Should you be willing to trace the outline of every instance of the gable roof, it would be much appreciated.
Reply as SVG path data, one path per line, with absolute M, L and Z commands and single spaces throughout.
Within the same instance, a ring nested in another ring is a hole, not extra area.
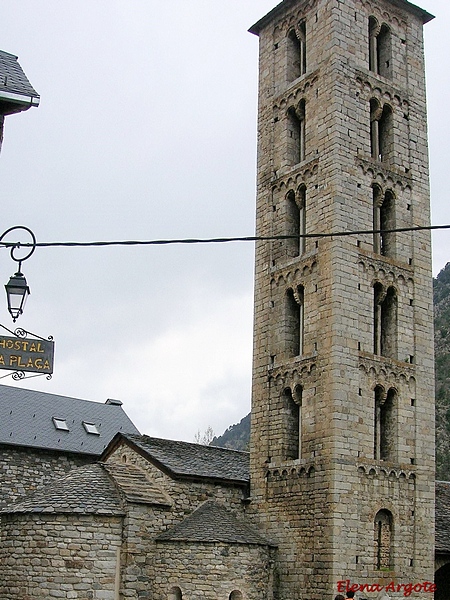
M 135 435 L 124 433 L 116 436 L 100 459 L 105 460 L 114 450 L 120 442 L 124 441 L 147 459 L 173 478 L 192 479 L 204 478 L 223 483 L 231 483 L 239 485 L 247 485 L 249 481 L 249 453 L 211 446 L 205 446 L 199 444 L 155 438 L 143 435 Z
M 140 433 L 121 407 L 122 402 L 109 400 L 105 404 L 63 396 L 8 386 L 0 385 L 0 444 L 91 455 L 99 456 L 118 431 Z M 56 429 L 53 418 L 64 420 L 69 431 Z M 82 422 L 95 425 L 100 435 L 88 432 Z
M 207 501 L 179 524 L 158 536 L 157 541 L 214 542 L 219 542 L 241 544 L 264 545 L 275 545 L 246 523 L 236 518 L 233 513 L 214 501 Z
M 0 114 L 10 114 L 26 110 L 31 106 L 39 106 L 39 96 L 30 83 L 18 62 L 18 57 L 0 50 Z

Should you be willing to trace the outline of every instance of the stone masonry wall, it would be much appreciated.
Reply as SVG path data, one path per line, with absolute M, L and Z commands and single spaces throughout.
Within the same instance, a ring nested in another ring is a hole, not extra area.
M 122 519 L 118 517 L 71 515 L 54 515 L 21 514 L 4 516 L 2 525 L 0 541 L 0 599 L 5 600 L 28 600 L 56 598 L 64 598 L 74 600 L 118 600 L 119 579 L 118 575 L 120 550 L 122 538 Z
M 154 590 L 153 600 L 165 600 L 171 597 L 170 592 L 173 587 L 179 587 L 184 597 L 190 600 L 229 600 L 232 591 L 240 592 L 245 600 L 267 600 L 272 598 L 271 564 L 272 560 L 268 549 L 250 545 L 234 545 L 219 543 L 193 545 L 181 542 L 159 542 L 156 547 Z
M 95 461 L 92 457 L 72 454 L 67 454 L 10 446 L 1 446 L 0 451 L 0 509 L 17 500 L 20 496 L 27 494 L 44 485 L 54 478 L 63 476 L 73 468 Z

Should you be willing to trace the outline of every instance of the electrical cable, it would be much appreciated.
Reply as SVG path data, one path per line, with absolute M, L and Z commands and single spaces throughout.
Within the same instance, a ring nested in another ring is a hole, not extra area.
M 111 241 L 71 242 L 36 242 L 35 244 L 28 242 L 16 242 L 0 241 L 0 247 L 12 248 L 11 247 L 24 248 L 33 246 L 38 247 L 87 247 L 120 246 L 159 245 L 184 244 L 201 244 L 258 241 L 269 241 L 308 238 L 325 238 L 342 237 L 358 235 L 366 235 L 409 232 L 439 230 L 450 229 L 450 225 L 431 225 L 390 229 L 368 230 L 358 230 L 320 233 L 310 233 L 290 235 L 228 237 L 208 238 L 161 239 L 157 240 L 133 240 Z

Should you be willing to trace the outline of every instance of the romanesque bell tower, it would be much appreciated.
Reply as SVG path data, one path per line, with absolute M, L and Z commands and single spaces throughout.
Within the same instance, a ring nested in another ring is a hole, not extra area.
M 434 536 L 434 413 L 431 248 L 429 232 L 409 229 L 430 224 L 423 27 L 433 16 L 405 0 L 285 0 L 251 28 L 260 41 L 257 235 L 276 238 L 256 243 L 256 265 L 251 460 L 251 511 L 278 544 L 274 596 L 280 600 L 322 600 L 335 597 L 339 580 L 361 585 L 407 584 L 433 580 Z M 390 588 L 391 598 L 404 596 Z M 410 596 L 432 597 L 424 591 Z

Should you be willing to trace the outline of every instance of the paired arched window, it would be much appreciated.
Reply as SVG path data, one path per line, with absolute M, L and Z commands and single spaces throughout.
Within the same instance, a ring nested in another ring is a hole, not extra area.
M 393 153 L 393 115 L 392 108 L 387 104 L 381 106 L 378 100 L 373 98 L 370 102 L 370 129 L 371 155 L 374 160 L 383 161 L 389 161 Z
M 305 238 L 303 237 L 306 233 L 306 186 L 301 186 L 296 193 L 291 189 L 286 196 L 287 205 L 286 234 L 290 236 L 300 236 L 296 238 L 287 239 L 287 252 L 288 256 L 293 257 L 301 256 L 305 252 L 306 242 Z
M 392 552 L 393 544 L 393 519 L 392 514 L 390 511 L 383 509 L 376 514 L 374 522 L 374 535 L 375 557 L 375 566 L 377 570 L 389 570 L 393 568 Z
M 304 290 L 303 286 L 298 286 L 295 290 L 291 288 L 287 290 L 286 297 L 285 331 L 286 347 L 287 354 L 292 357 L 295 357 L 303 354 L 304 334 Z
M 303 391 L 302 386 L 296 386 L 293 395 L 291 388 L 286 388 L 283 392 L 283 413 L 286 419 L 285 428 L 286 439 L 285 446 L 285 456 L 287 460 L 296 459 L 301 458 L 302 434 L 302 399 Z
M 369 20 L 369 69 L 376 74 L 388 78 L 392 78 L 392 59 L 391 36 L 391 31 L 388 25 L 384 24 L 380 25 L 375 17 L 371 16 Z
M 397 391 L 391 387 L 387 392 L 380 386 L 376 386 L 374 393 L 374 457 L 376 460 L 391 461 L 396 461 L 396 442 L 397 438 L 396 429 Z
M 392 285 L 386 289 L 381 283 L 377 282 L 374 286 L 374 354 L 380 355 L 390 358 L 397 359 L 397 329 L 398 325 L 397 308 L 397 291 Z
M 287 141 L 288 163 L 291 165 L 295 165 L 301 162 L 305 159 L 305 101 L 301 100 L 297 106 L 290 107 L 287 112 Z
M 297 28 L 289 31 L 287 38 L 287 81 L 289 82 L 293 81 L 306 73 L 306 27 L 304 22 L 299 24 Z
M 395 257 L 395 234 L 392 230 L 396 228 L 395 211 L 395 197 L 392 191 L 389 190 L 384 193 L 376 183 L 373 187 L 373 227 L 374 231 L 373 238 L 373 249 L 375 253 L 390 257 Z

